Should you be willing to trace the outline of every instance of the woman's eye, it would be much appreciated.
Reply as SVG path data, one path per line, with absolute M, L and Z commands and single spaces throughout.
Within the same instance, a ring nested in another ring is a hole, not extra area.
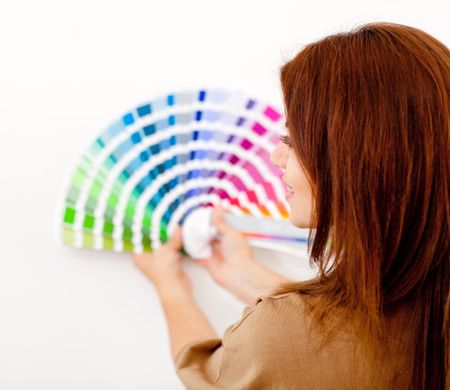
M 280 136 L 280 141 L 287 145 L 287 146 L 291 147 L 291 144 L 289 136 Z

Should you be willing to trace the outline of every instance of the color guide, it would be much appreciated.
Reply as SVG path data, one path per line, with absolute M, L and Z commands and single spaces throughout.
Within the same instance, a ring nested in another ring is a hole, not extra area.
M 270 154 L 285 131 L 283 116 L 276 108 L 240 93 L 218 90 L 181 91 L 157 98 L 127 112 L 98 135 L 78 161 L 65 188 L 57 223 L 58 238 L 64 244 L 77 247 L 132 252 L 154 250 L 167 239 L 175 224 L 181 224 L 191 212 L 200 207 L 222 206 L 237 215 L 248 215 L 263 219 L 288 219 L 288 205 L 285 199 L 285 188 L 281 179 L 282 171 L 271 163 Z

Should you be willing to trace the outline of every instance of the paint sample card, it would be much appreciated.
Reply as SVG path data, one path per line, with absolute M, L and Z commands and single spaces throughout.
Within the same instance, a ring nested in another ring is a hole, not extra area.
M 86 248 L 133 252 L 154 250 L 167 240 L 175 224 L 182 224 L 189 215 L 198 208 L 220 205 L 235 215 L 250 216 L 261 219 L 261 223 L 270 220 L 288 220 L 288 205 L 285 199 L 285 187 L 281 179 L 282 171 L 271 163 L 270 154 L 286 131 L 282 114 L 274 107 L 239 93 L 220 90 L 200 90 L 175 93 L 160 97 L 126 112 L 96 137 L 77 163 L 64 189 L 56 226 L 59 241 L 70 246 Z

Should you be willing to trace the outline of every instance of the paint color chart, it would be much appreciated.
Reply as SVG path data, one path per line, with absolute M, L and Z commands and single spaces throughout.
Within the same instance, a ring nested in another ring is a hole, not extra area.
M 270 154 L 285 131 L 283 116 L 276 108 L 240 93 L 217 90 L 198 90 L 169 94 L 155 99 L 125 113 L 99 135 L 80 158 L 67 181 L 57 216 L 57 233 L 59 241 L 69 246 L 130 252 L 151 251 L 167 240 L 175 224 L 182 224 L 188 215 L 198 208 L 220 205 L 236 215 L 249 215 L 260 219 L 288 219 L 288 205 L 285 199 L 285 187 L 281 179 L 282 171 L 271 163 Z

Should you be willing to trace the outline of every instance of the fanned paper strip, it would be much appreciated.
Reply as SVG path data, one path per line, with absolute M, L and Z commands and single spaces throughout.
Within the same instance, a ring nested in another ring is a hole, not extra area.
M 127 112 L 98 136 L 79 160 L 65 189 L 57 224 L 57 233 L 60 241 L 67 245 L 86 248 L 133 252 L 154 250 L 167 239 L 175 224 L 182 224 L 188 215 L 197 208 L 220 205 L 237 215 L 249 215 L 260 218 L 288 219 L 288 205 L 285 199 L 285 187 L 281 179 L 282 171 L 271 163 L 270 154 L 285 130 L 283 115 L 271 106 L 236 92 L 201 90 L 176 93 L 161 97 Z

